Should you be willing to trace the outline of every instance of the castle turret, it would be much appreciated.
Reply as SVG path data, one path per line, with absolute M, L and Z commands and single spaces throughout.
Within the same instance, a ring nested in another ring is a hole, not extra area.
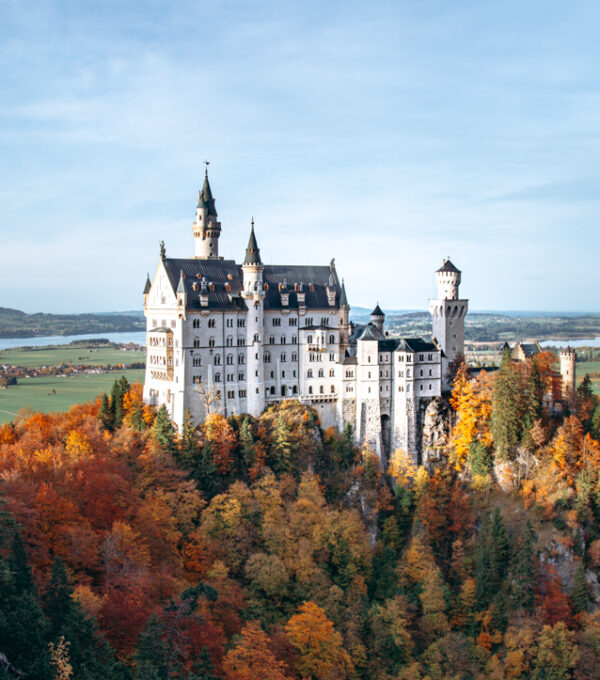
M 559 351 L 560 365 L 560 369 L 562 381 L 562 395 L 564 400 L 570 400 L 575 396 L 576 376 L 576 351 L 569 346 Z
M 143 292 L 144 298 L 144 308 L 146 308 L 151 288 L 151 283 L 149 273 L 147 275 L 147 279 L 145 284 Z
M 198 196 L 198 202 L 196 210 L 196 216 L 193 225 L 193 231 L 195 242 L 195 257 L 202 259 L 215 259 L 219 258 L 218 251 L 218 245 L 221 228 L 208 178 L 206 170 L 205 172 L 204 185 Z
M 429 302 L 430 313 L 432 317 L 432 330 L 433 336 L 440 346 L 443 352 L 442 367 L 442 386 L 445 390 L 449 389 L 448 370 L 448 365 L 464 355 L 464 321 L 468 308 L 468 300 L 459 298 L 459 287 L 461 280 L 461 273 L 448 258 L 443 260 L 442 267 L 436 271 L 436 278 L 438 298 Z
M 371 313 L 370 318 L 370 322 L 376 327 L 383 333 L 384 324 L 385 316 L 378 303 L 375 308 Z
M 344 279 L 342 281 L 339 304 L 340 310 L 339 330 L 340 334 L 340 358 L 343 359 L 349 343 L 350 328 L 349 323 L 349 316 L 350 306 L 347 297 Z
M 256 416 L 261 414 L 265 406 L 264 368 L 263 359 L 263 341 L 264 305 L 265 294 L 263 278 L 264 266 L 262 262 L 254 230 L 254 221 L 252 218 L 251 231 L 242 269 L 243 275 L 243 285 L 242 296 L 248 307 L 246 330 L 247 362 L 247 406 L 249 414 Z

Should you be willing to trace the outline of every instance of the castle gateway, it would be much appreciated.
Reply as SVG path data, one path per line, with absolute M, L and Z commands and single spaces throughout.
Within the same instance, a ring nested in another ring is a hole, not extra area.
M 377 304 L 367 325 L 352 324 L 349 320 L 350 305 L 333 260 L 321 266 L 263 264 L 253 224 L 242 264 L 219 257 L 220 224 L 207 174 L 199 196 L 193 228 L 195 257 L 167 258 L 164 246 L 153 279 L 148 278 L 144 291 L 144 309 L 147 325 L 147 363 L 143 398 L 148 404 L 165 405 L 179 429 L 188 408 L 194 423 L 201 423 L 209 412 L 259 415 L 268 405 L 286 399 L 296 399 L 317 409 L 323 426 L 341 429 L 350 423 L 357 443 L 368 442 L 381 458 L 400 447 L 418 462 L 420 422 L 425 406 L 443 392 L 448 364 L 464 351 L 464 321 L 469 301 L 459 298 L 460 271 L 447 259 L 437 273 L 438 299 L 430 301 L 434 339 L 388 337 L 384 332 L 384 314 Z

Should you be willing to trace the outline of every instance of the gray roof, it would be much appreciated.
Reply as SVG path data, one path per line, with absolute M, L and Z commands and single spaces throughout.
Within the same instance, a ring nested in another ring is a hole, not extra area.
M 145 284 L 143 293 L 144 295 L 149 293 L 151 289 L 151 283 L 150 278 L 148 273 L 147 275 L 147 279 Z
M 187 298 L 187 309 L 232 310 L 247 310 L 246 304 L 241 297 L 243 277 L 242 267 L 232 260 L 190 258 L 190 259 L 165 258 L 163 262 L 173 290 L 177 292 L 183 271 L 183 285 Z M 338 284 L 337 275 L 333 270 L 334 282 L 336 286 L 336 304 L 330 307 L 326 290 L 332 271 L 329 266 L 265 265 L 263 271 L 263 280 L 265 284 L 265 309 L 298 309 L 298 294 L 294 287 L 302 285 L 307 310 L 313 309 L 334 310 L 339 308 L 340 289 Z M 199 286 L 203 276 L 209 285 L 208 296 L 209 302 L 208 307 L 201 307 L 199 299 L 199 291 L 193 289 L 196 282 Z M 281 294 L 284 290 L 288 295 L 288 305 L 284 307 L 281 301 Z M 280 285 L 284 286 L 283 291 L 278 290 Z M 209 289 L 212 283 L 213 290 Z
M 180 273 L 180 277 L 177 289 L 177 293 L 185 293 L 185 276 L 182 269 L 181 269 Z
M 460 270 L 451 262 L 449 258 L 443 261 L 443 266 L 436 271 L 440 272 L 447 272 L 460 273 Z
M 258 265 L 262 264 L 260 256 L 260 251 L 257 242 L 254 230 L 254 220 L 252 220 L 251 227 L 251 231 L 248 243 L 245 254 L 244 265 Z
M 339 303 L 340 306 L 349 306 L 346 292 L 344 280 L 342 280 L 341 293 Z
M 206 208 L 208 215 L 216 217 L 217 213 L 214 200 L 207 175 L 207 171 L 205 171 L 205 176 L 203 188 L 199 193 L 197 208 Z
M 375 308 L 371 313 L 371 316 L 385 316 L 378 303 Z

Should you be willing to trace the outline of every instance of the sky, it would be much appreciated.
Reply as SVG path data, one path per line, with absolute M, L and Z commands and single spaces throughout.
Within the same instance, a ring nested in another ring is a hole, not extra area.
M 433 274 L 447 255 L 463 271 L 461 295 L 470 299 L 470 309 L 600 311 L 598 280 L 600 245 L 600 3 L 594 1 L 395 0 L 304 2 L 100 0 L 93 2 L 0 0 L 0 306 L 59 313 L 142 309 L 145 274 L 155 272 L 162 238 L 171 257 L 193 256 L 192 222 L 206 158 L 221 225 L 220 255 L 242 261 L 252 216 L 264 262 L 286 264 L 328 264 L 332 257 L 346 282 L 350 305 L 422 310 L 436 293 Z

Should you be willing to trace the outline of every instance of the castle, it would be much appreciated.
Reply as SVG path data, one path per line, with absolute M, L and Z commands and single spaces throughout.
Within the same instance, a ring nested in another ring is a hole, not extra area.
M 318 266 L 263 264 L 253 222 L 242 265 L 218 256 L 221 228 L 207 173 L 192 223 L 196 256 L 184 259 L 167 257 L 164 244 L 153 279 L 148 278 L 144 291 L 144 311 L 147 323 L 147 363 L 143 398 L 148 403 L 166 406 L 174 422 L 181 428 L 187 408 L 195 424 L 203 421 L 208 412 L 258 415 L 269 405 L 290 397 L 317 409 L 323 427 L 342 429 L 350 423 L 357 443 L 367 442 L 382 459 L 399 447 L 419 462 L 420 424 L 426 406 L 446 388 L 447 366 L 464 352 L 464 321 L 469 301 L 459 298 L 460 272 L 447 258 L 436 274 L 438 298 L 429 302 L 434 339 L 388 338 L 384 332 L 384 314 L 377 304 L 367 325 L 353 325 L 349 320 L 350 304 L 334 263 Z

